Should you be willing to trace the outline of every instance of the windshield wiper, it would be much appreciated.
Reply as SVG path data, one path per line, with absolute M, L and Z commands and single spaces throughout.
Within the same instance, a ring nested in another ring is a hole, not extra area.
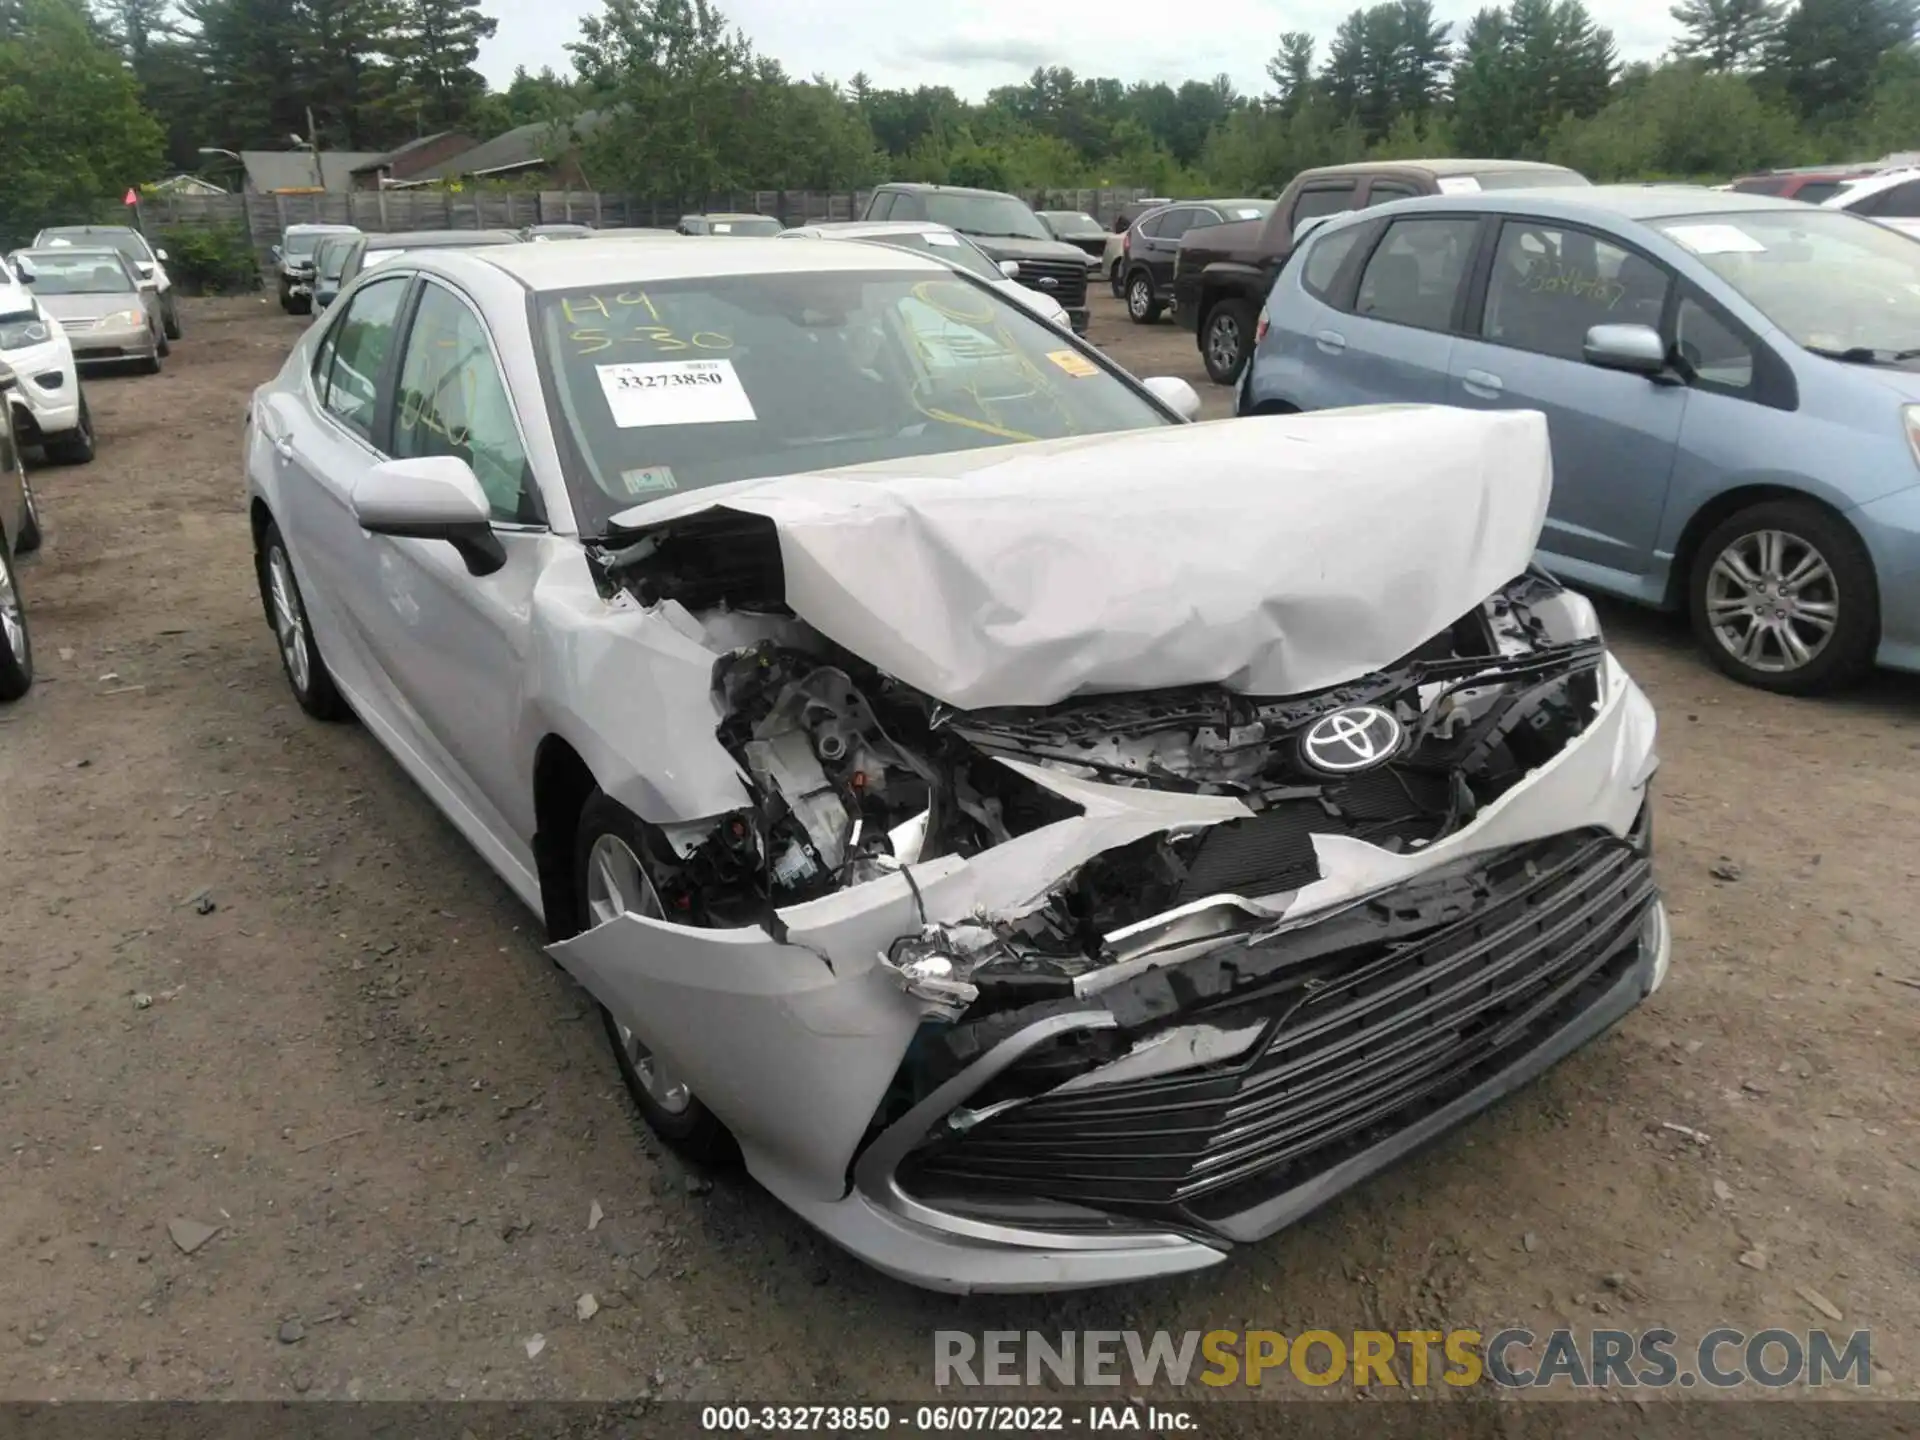
M 1891 350 L 1860 346 L 1839 350 L 1816 346 L 1805 346 L 1810 353 L 1845 363 L 1868 365 L 1885 365 L 1903 363 L 1920 357 L 1920 349 Z

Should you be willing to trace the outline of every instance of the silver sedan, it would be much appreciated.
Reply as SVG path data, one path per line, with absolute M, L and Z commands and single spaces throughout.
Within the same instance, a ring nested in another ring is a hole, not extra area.
M 243 443 L 261 594 L 294 695 L 313 717 L 357 715 L 545 924 L 552 954 L 597 1000 L 633 1100 L 664 1140 L 702 1161 L 738 1153 L 755 1179 L 837 1242 L 892 1275 L 947 1290 L 1079 1287 L 1197 1269 L 1274 1230 L 1512 1088 L 1620 1018 L 1662 980 L 1669 948 L 1647 848 L 1654 717 L 1578 597 L 1527 569 L 1549 486 L 1541 417 L 1414 409 L 1198 425 L 1185 381 L 1139 380 L 982 280 L 915 252 L 818 240 L 691 239 L 410 252 L 359 276 L 254 397 Z

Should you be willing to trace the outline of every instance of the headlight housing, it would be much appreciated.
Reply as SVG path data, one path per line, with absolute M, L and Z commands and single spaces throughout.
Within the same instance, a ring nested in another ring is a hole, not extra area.
M 139 326 L 148 325 L 148 317 L 144 309 L 132 308 L 107 315 L 101 323 L 105 325 L 117 325 L 121 324 Z
M 0 351 L 20 349 L 45 342 L 51 338 L 51 328 L 43 318 L 37 315 L 9 317 L 0 321 Z

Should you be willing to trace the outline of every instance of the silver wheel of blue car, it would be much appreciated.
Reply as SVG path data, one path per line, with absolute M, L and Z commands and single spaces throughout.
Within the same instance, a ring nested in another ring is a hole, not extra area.
M 589 925 L 597 925 L 629 913 L 659 919 L 664 913 L 656 890 L 633 851 L 621 837 L 603 833 L 593 842 L 587 861 L 587 905 Z M 659 1061 L 631 1027 L 616 1016 L 613 1021 L 617 1039 L 638 1083 L 652 1101 L 670 1115 L 687 1112 L 692 1100 L 690 1088 Z
M 1785 693 L 1812 694 L 1845 685 L 1870 669 L 1879 642 L 1879 595 L 1873 560 L 1857 532 L 1840 516 L 1813 501 L 1796 497 L 1765 500 L 1728 516 L 1702 538 L 1691 566 L 1689 605 L 1695 633 L 1714 665 L 1744 683 Z
M 1715 640 L 1742 663 L 1765 673 L 1778 674 L 1798 670 L 1813 662 L 1830 643 L 1839 621 L 1839 595 L 1832 567 L 1818 549 L 1804 537 L 1769 528 L 1739 536 L 1719 552 L 1709 574 L 1707 609 Z

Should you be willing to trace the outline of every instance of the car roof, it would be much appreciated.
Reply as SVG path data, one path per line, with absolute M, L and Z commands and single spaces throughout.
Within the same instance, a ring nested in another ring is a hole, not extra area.
M 790 228 L 782 234 L 787 237 L 802 238 L 811 235 L 821 238 L 852 238 L 877 237 L 892 234 L 917 234 L 938 233 L 953 234 L 951 227 L 939 222 L 927 221 L 821 221 Z
M 636 245 L 616 240 L 585 239 L 563 247 L 532 245 L 505 247 L 458 257 L 461 262 L 487 264 L 509 275 L 536 293 L 573 289 L 586 285 L 609 285 L 738 275 L 892 271 L 950 274 L 950 268 L 918 252 L 878 246 L 857 247 L 825 239 L 793 239 L 771 236 L 711 240 L 705 237 L 677 237 L 674 244 Z M 446 256 L 438 263 L 451 264 L 456 257 Z
M 57 246 L 31 246 L 12 252 L 13 258 L 57 257 L 62 259 L 76 256 L 106 257 L 123 264 L 125 258 L 117 249 L 107 246 L 61 245 Z
M 358 226 L 347 224 L 308 222 L 300 222 L 287 225 L 284 232 L 290 234 L 294 232 L 328 234 L 362 234 Z
M 1677 186 L 1606 185 L 1575 187 L 1545 187 L 1416 197 L 1349 213 L 1355 218 L 1405 211 L 1462 209 L 1489 212 L 1521 212 L 1571 220 L 1602 218 L 1635 221 L 1651 221 L 1677 217 L 1776 210 L 1806 211 L 1814 207 L 1783 197 Z
M 46 227 L 37 232 L 41 235 L 89 235 L 115 233 L 140 233 L 131 226 L 121 225 L 63 225 Z
M 703 219 L 711 221 L 777 220 L 777 216 L 769 216 L 753 212 L 690 212 L 682 219 Z
M 1880 171 L 1864 176 L 1846 177 L 1850 182 L 1836 199 L 1843 198 L 1850 201 L 1856 201 L 1906 183 L 1920 176 L 1920 167 L 1904 166 Z
M 411 232 L 386 232 L 368 235 L 368 249 L 443 247 L 455 247 L 520 243 L 516 232 L 501 230 L 432 230 Z
M 1314 168 L 1300 172 L 1300 177 L 1351 176 L 1372 175 L 1398 171 L 1423 173 L 1433 177 L 1451 176 L 1498 172 L 1556 172 L 1573 173 L 1569 167 L 1534 161 L 1472 158 L 1432 158 L 1419 159 L 1367 161 Z
M 999 198 L 1019 198 L 1008 192 L 972 187 L 948 186 L 922 182 L 890 182 L 877 188 L 881 190 L 947 194 L 965 196 L 981 196 Z

